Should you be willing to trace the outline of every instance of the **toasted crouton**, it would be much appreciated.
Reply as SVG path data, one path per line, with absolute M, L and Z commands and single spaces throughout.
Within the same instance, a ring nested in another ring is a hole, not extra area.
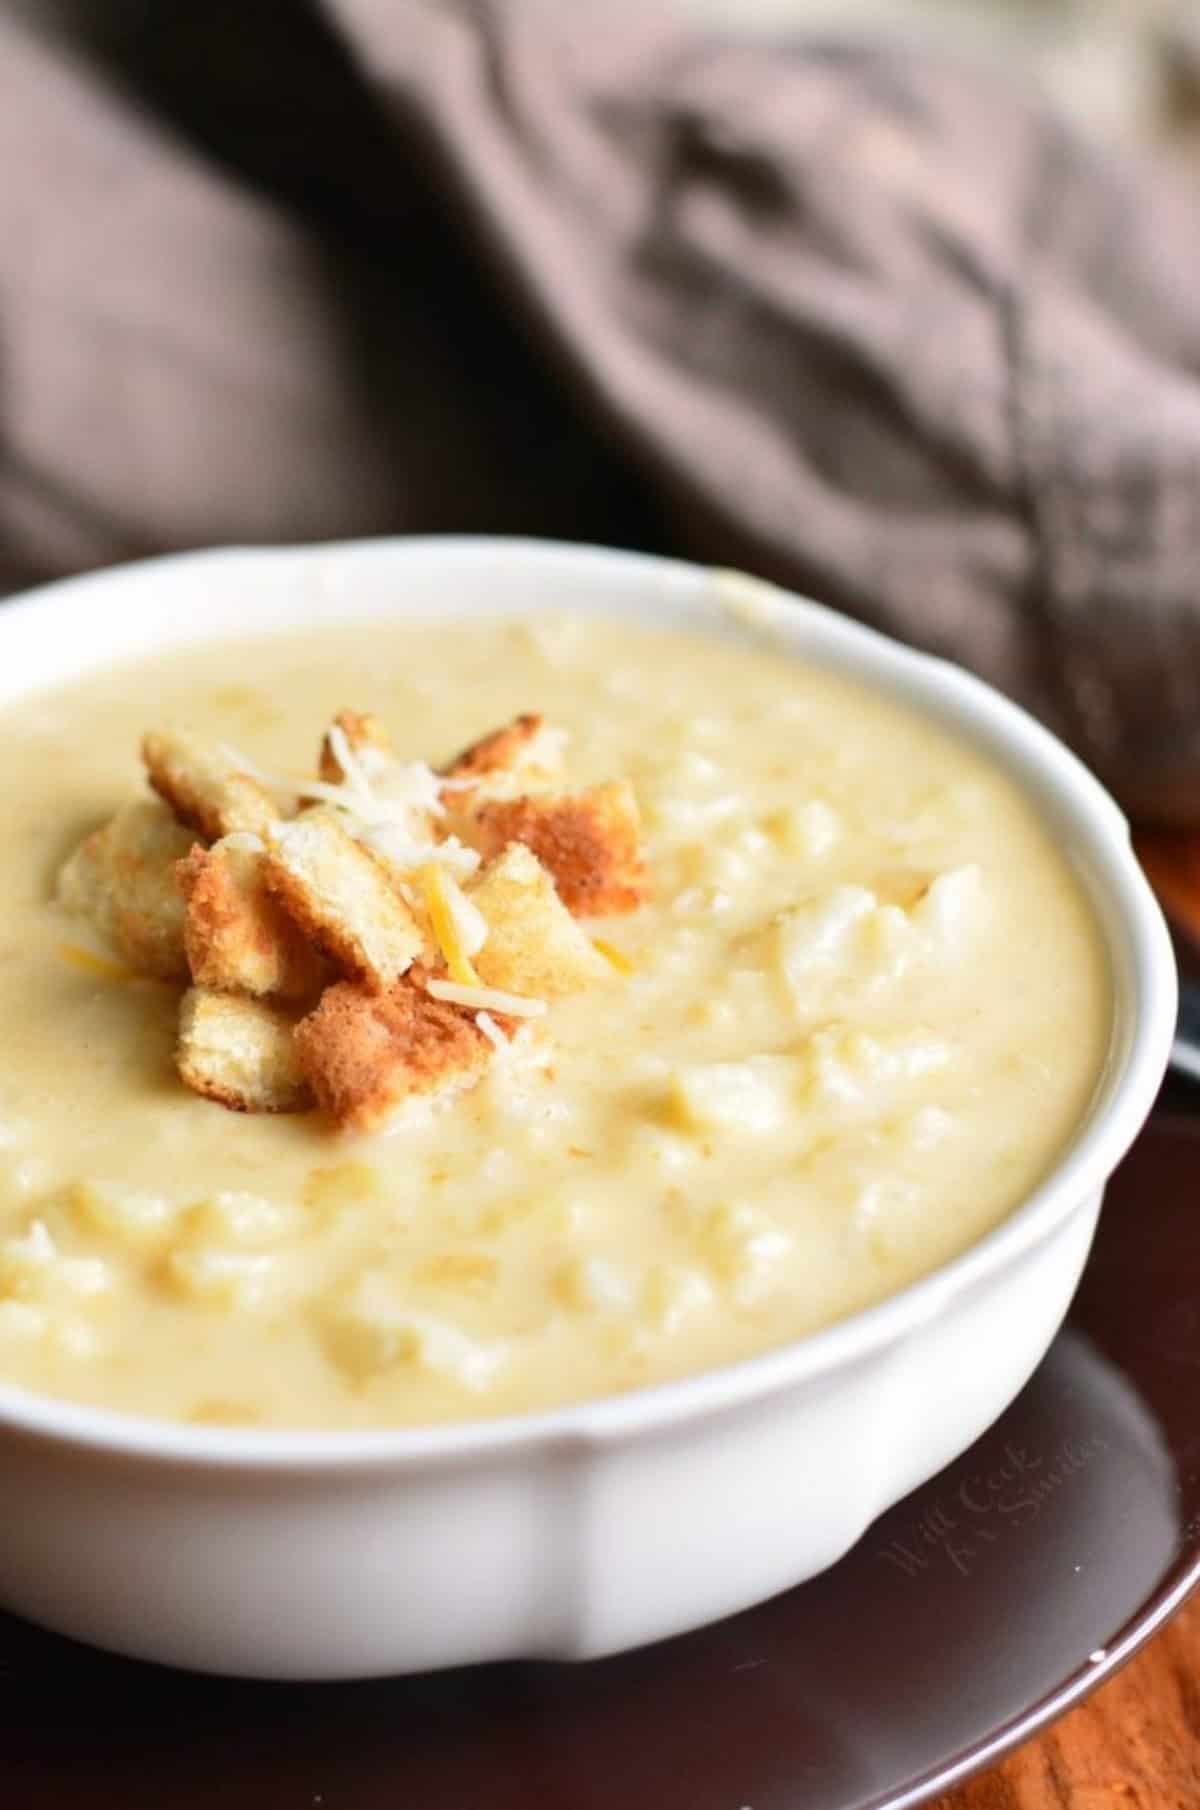
M 378 718 L 371 714 L 344 709 L 335 717 L 333 727 L 343 734 L 352 753 L 364 757 L 364 765 L 369 775 L 394 759 L 394 749 L 388 730 Z M 338 757 L 331 734 L 327 731 L 322 741 L 319 759 L 319 775 L 321 779 L 335 785 L 342 783 L 347 776 Z
M 468 898 L 482 914 L 488 926 L 488 937 L 473 957 L 476 969 L 484 985 L 531 997 L 552 997 L 578 991 L 592 982 L 611 978 L 611 968 L 562 904 L 551 876 L 528 846 L 515 841 L 484 867 L 468 889 Z
M 183 941 L 192 979 L 198 986 L 221 991 L 304 999 L 318 992 L 325 970 L 320 955 L 266 888 L 263 852 L 237 845 L 237 838 L 217 842 L 210 850 L 196 845 L 176 869 L 176 880 L 185 902 Z
M 482 737 L 461 752 L 442 772 L 450 795 L 511 796 L 514 790 L 540 784 L 552 784 L 562 778 L 565 732 L 549 725 L 540 714 L 522 714 L 506 725 Z
M 298 926 L 341 966 L 379 991 L 394 985 L 424 950 L 423 936 L 411 910 L 391 885 L 384 863 L 349 837 L 332 812 L 317 810 L 276 826 L 269 837 L 264 869 L 266 883 Z
M 183 904 L 175 885 L 174 866 L 191 846 L 193 838 L 158 800 L 143 797 L 126 803 L 107 826 L 87 837 L 60 871 L 57 898 L 71 913 L 88 917 L 135 971 L 163 979 L 185 978 L 188 972 L 183 939 Z
M 549 871 L 564 905 L 575 916 L 615 915 L 634 911 L 651 896 L 652 889 L 640 846 L 640 822 L 635 796 L 627 782 L 617 781 L 579 792 L 484 801 L 473 814 L 472 840 L 485 856 L 495 856 L 513 841 L 527 845 Z
M 117 939 L 115 905 L 108 868 L 108 831 L 110 826 L 106 825 L 87 835 L 63 865 L 57 877 L 56 894 L 59 903 L 73 916 L 87 918 L 104 938 L 115 945 Z
M 209 841 L 236 831 L 247 831 L 262 835 L 279 817 L 279 809 L 267 790 L 247 773 L 240 771 L 233 756 L 188 734 L 152 732 L 143 737 L 142 753 L 152 786 L 165 799 L 181 822 L 195 827 Z
M 306 1109 L 312 1102 L 294 1046 L 292 1018 L 263 1002 L 196 987 L 186 993 L 181 1004 L 177 1065 L 182 1080 L 194 1091 L 233 1110 L 249 1112 L 294 1112 Z
M 175 865 L 194 839 L 190 832 L 175 822 L 159 801 L 146 798 L 129 803 L 114 817 L 107 833 L 107 860 L 114 900 L 117 945 L 132 968 L 169 980 L 187 975 L 183 943 L 183 906 L 174 878 Z
M 358 984 L 340 983 L 327 989 L 317 1007 L 296 1028 L 295 1045 L 303 1071 L 320 1105 L 343 1127 L 359 1131 L 373 1131 L 410 1102 L 448 1096 L 474 1085 L 482 1076 L 493 1055 L 493 1045 L 466 1012 L 435 1000 L 412 982 L 403 981 L 386 992 L 373 994 Z

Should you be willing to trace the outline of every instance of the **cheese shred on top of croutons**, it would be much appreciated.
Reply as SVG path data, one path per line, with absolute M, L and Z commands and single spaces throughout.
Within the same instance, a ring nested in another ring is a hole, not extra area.
M 521 997 L 483 986 L 471 986 L 435 979 L 426 982 L 426 990 L 432 997 L 447 1003 L 507 1016 L 532 1018 L 544 1016 L 548 1009 L 546 1000 Z
M 433 931 L 452 981 L 469 986 L 480 986 L 480 978 L 469 959 L 482 948 L 487 938 L 488 926 L 482 914 L 461 891 L 453 878 L 435 861 L 421 867 L 418 874 Z

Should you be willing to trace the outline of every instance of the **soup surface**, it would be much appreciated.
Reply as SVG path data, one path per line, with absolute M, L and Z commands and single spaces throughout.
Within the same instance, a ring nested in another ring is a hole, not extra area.
M 976 752 L 896 703 L 752 642 L 540 614 L 531 620 L 302 633 L 153 659 L 8 708 L 0 735 L 0 1376 L 32 1389 L 119 1409 L 203 1421 L 345 1427 L 429 1422 L 531 1409 L 676 1377 L 794 1339 L 890 1294 L 968 1247 L 1017 1204 L 1052 1164 L 1088 1106 L 1110 1037 L 1111 987 L 1099 934 L 1070 869 L 1021 793 Z M 654 902 L 595 927 L 630 968 L 553 1005 L 543 1035 L 499 1052 L 479 1086 L 381 1133 L 337 1132 L 321 1114 L 236 1115 L 184 1089 L 172 1064 L 181 989 L 79 957 L 80 929 L 54 900 L 55 874 L 75 843 L 143 784 L 137 742 L 150 725 L 183 720 L 273 770 L 312 770 L 314 733 L 346 704 L 379 713 L 403 756 L 436 762 L 519 711 L 539 711 L 568 730 L 572 782 L 628 778 L 642 812 Z

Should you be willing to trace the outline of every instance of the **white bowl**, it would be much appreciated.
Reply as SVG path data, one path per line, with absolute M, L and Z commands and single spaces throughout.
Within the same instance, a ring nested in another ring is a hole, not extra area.
M 1033 795 L 1086 886 L 1108 942 L 1116 1003 L 1113 1042 L 1094 1106 L 1052 1174 L 1001 1226 L 959 1258 L 890 1299 L 810 1338 L 690 1379 L 553 1411 L 458 1426 L 344 1434 L 213 1429 L 110 1414 L 0 1386 L 0 1602 L 55 1629 L 133 1655 L 205 1670 L 275 1678 L 344 1678 L 519 1656 L 592 1657 L 689 1629 L 794 1585 L 835 1562 L 883 1510 L 956 1456 L 1001 1412 L 1041 1359 L 1065 1311 L 1089 1249 L 1105 1183 L 1147 1115 L 1167 1061 L 1176 1008 L 1175 968 L 1164 923 L 1131 852 L 1124 817 L 1079 761 L 1025 714 L 953 666 L 910 652 L 811 603 L 734 581 L 755 631 L 729 612 L 729 575 L 628 554 L 510 540 L 399 540 L 295 550 L 225 551 L 165 559 L 55 585 L 0 609 L 0 702 L 145 651 L 302 622 L 312 624 L 433 611 L 455 616 L 556 607 L 701 626 L 735 637 L 767 629 L 785 651 L 856 676 L 916 706 L 989 751 Z

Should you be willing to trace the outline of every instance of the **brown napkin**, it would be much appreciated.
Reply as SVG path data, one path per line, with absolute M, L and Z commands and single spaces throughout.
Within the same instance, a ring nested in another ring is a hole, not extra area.
M 499 0 L 326 0 L 324 7 L 223 0 L 193 10 L 100 0 L 35 8 L 36 28 L 0 12 L 0 581 L 14 584 L 141 552 L 215 541 L 460 528 L 558 533 L 655 546 L 763 571 L 985 673 L 1065 733 L 1142 814 L 1200 819 L 1200 206 L 1078 141 L 1040 107 L 969 71 L 893 49 L 720 45 L 636 15 Z

